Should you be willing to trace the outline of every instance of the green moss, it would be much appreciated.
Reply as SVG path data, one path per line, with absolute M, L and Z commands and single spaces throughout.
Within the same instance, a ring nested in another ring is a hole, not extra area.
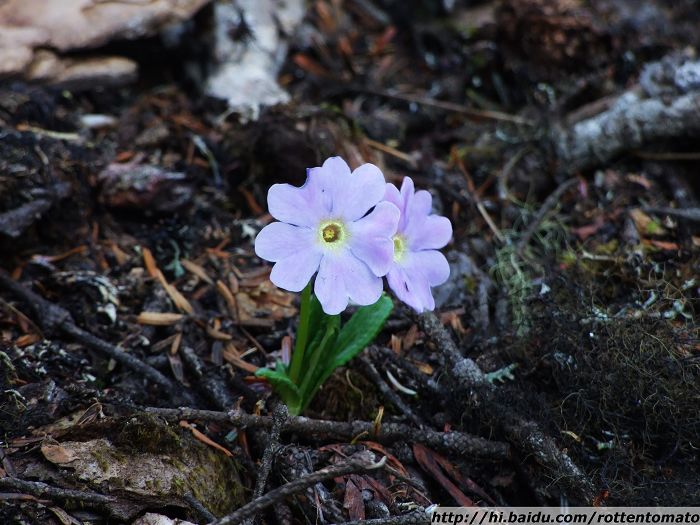
M 186 485 L 197 500 L 201 502 L 215 515 L 219 516 L 229 513 L 243 502 L 243 488 L 238 473 L 238 465 L 233 459 L 208 447 L 199 446 L 195 452 L 196 466 L 187 472 Z
M 91 452 L 92 457 L 94 457 L 98 464 L 100 468 L 103 472 L 107 472 L 109 468 L 110 460 L 109 456 L 105 452 L 104 450 L 98 448 L 94 448 Z
M 115 439 L 113 444 L 123 448 L 138 452 L 144 452 L 164 454 L 175 451 L 181 448 L 181 443 L 180 436 L 170 425 L 154 416 L 148 414 L 144 414 L 128 419 Z

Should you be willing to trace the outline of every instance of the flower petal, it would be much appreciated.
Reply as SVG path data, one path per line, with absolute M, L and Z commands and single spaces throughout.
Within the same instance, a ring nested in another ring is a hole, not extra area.
M 322 253 L 316 249 L 309 249 L 301 251 L 296 254 L 276 262 L 270 275 L 270 279 L 277 287 L 293 292 L 300 292 L 308 283 L 315 272 L 319 269 L 319 265 L 322 259 Z
M 410 218 L 424 217 L 430 214 L 432 210 L 432 196 L 427 190 L 420 190 L 415 193 L 411 202 L 411 206 L 406 211 Z
M 351 175 L 351 171 L 347 163 L 339 156 L 333 156 L 325 160 L 322 167 L 324 172 L 336 182 L 343 182 Z
M 408 204 L 409 198 L 413 196 L 415 192 L 415 187 L 411 177 L 405 176 L 402 181 L 402 183 L 400 191 L 405 203 Z
M 323 214 L 323 218 L 338 217 L 339 214 L 335 207 L 342 199 L 342 188 L 347 187 L 351 178 L 351 172 L 349 166 L 340 156 L 327 158 L 321 167 L 311 168 L 307 170 L 307 184 L 313 189 L 315 197 Z
M 338 265 L 338 258 L 330 255 L 325 255 L 321 260 L 318 274 L 315 281 L 314 292 L 320 303 L 324 312 L 329 315 L 336 315 L 343 311 L 347 307 L 348 301 L 348 295 L 346 291 L 342 265 Z
M 431 287 L 443 284 L 449 278 L 450 270 L 449 264 L 445 256 L 440 252 L 436 250 L 424 250 L 420 251 L 407 253 L 403 265 L 407 273 L 411 275 L 419 273 L 424 276 Z
M 344 184 L 338 185 L 334 194 L 333 209 L 334 214 L 348 221 L 353 221 L 361 218 L 384 197 L 386 184 L 382 173 L 377 166 L 367 163 L 357 168 Z
M 448 279 L 450 271 L 449 265 L 444 255 L 435 250 L 423 250 L 425 251 L 411 252 L 407 253 L 400 264 L 395 264 L 387 275 L 388 284 L 397 297 L 420 313 L 425 310 L 434 310 L 435 304 L 431 287 L 444 283 Z
M 405 229 L 404 232 L 410 248 L 415 251 L 420 250 L 443 248 L 450 240 L 452 236 L 452 227 L 450 221 L 446 217 L 435 215 L 430 215 L 419 219 L 410 220 Z
M 255 253 L 261 258 L 272 262 L 276 262 L 296 254 L 301 251 L 314 249 L 314 234 L 312 229 L 305 227 L 299 227 L 280 222 L 275 222 L 266 226 L 260 231 L 255 240 Z
M 434 306 L 429 284 L 422 274 L 409 274 L 403 266 L 395 265 L 387 275 L 387 281 L 391 289 L 398 298 L 419 313 L 425 310 L 432 310 Z
M 349 246 L 353 254 L 367 265 L 376 276 L 380 277 L 386 275 L 393 262 L 394 247 L 392 238 L 396 231 L 400 213 L 398 208 L 390 202 L 384 201 L 378 204 L 370 214 L 354 222 L 349 225 L 350 235 Z
M 399 210 L 403 213 L 404 203 L 401 193 L 395 185 L 391 183 L 386 183 L 384 198 L 384 200 L 388 201 L 396 205 Z
M 346 250 L 335 254 L 327 254 L 323 257 L 315 285 L 315 293 L 320 302 L 325 313 L 335 315 L 341 312 L 347 307 L 349 300 L 360 305 L 374 304 L 380 298 L 382 291 L 382 279 L 374 275 L 368 267 L 351 253 Z
M 373 304 L 379 300 L 383 289 L 382 279 L 373 274 L 367 265 L 350 253 L 346 253 L 338 262 L 342 267 L 346 290 L 351 301 L 359 305 L 368 305 Z
M 296 187 L 289 184 L 273 184 L 268 191 L 268 210 L 273 217 L 285 223 L 302 226 L 313 226 L 321 216 L 325 215 L 327 211 L 324 207 L 323 202 L 315 187 L 308 181 L 301 187 Z

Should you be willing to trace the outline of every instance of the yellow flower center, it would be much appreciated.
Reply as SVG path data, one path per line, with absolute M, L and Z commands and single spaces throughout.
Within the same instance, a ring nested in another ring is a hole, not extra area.
M 318 234 L 320 243 L 325 247 L 335 249 L 345 244 L 348 237 L 348 233 L 342 221 L 334 219 L 322 222 L 319 227 Z
M 340 227 L 336 224 L 329 224 L 323 228 L 322 232 L 323 238 L 325 242 L 330 243 L 338 241 L 341 235 Z
M 393 259 L 396 262 L 400 262 L 403 258 L 405 254 L 406 250 L 406 243 L 404 238 L 398 234 L 393 237 L 394 248 L 394 252 Z

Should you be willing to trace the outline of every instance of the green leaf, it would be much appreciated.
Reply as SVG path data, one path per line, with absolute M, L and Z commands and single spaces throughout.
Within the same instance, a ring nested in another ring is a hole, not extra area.
M 323 311 L 320 303 L 316 296 L 312 294 L 310 301 L 309 329 L 309 333 L 312 338 L 322 330 L 322 322 L 327 316 Z
M 280 369 L 275 369 L 261 368 L 256 372 L 256 376 L 266 378 L 268 382 L 272 385 L 273 389 L 282 399 L 287 406 L 290 412 L 294 415 L 298 415 L 301 410 L 301 396 L 298 388 L 287 375 L 284 365 L 279 360 L 277 366 L 281 365 Z
M 308 350 L 311 357 L 307 366 L 304 371 L 304 378 L 299 389 L 302 402 L 302 406 L 306 406 L 311 399 L 310 396 L 311 390 L 316 383 L 319 376 L 323 375 L 326 369 L 328 369 L 333 358 L 333 354 L 331 350 L 336 343 L 340 321 L 338 316 L 331 316 L 325 323 L 325 333 L 315 348 Z
M 343 366 L 366 347 L 376 336 L 381 331 L 393 308 L 393 303 L 387 295 L 383 294 L 375 304 L 359 308 L 351 318 L 343 327 L 338 336 L 336 343 L 336 354 L 332 364 L 333 369 Z
M 378 334 L 389 316 L 393 308 L 393 302 L 384 294 L 377 302 L 372 305 L 361 307 L 342 328 L 332 344 L 327 345 L 323 350 L 323 354 L 327 357 L 319 366 L 311 386 L 304 389 L 302 397 L 302 412 L 313 398 L 318 390 L 335 369 L 347 363 L 367 346 Z

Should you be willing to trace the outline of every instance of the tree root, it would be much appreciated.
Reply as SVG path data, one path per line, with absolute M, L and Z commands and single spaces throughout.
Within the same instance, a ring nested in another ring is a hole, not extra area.
M 571 491 L 570 496 L 589 505 L 593 500 L 595 492 L 593 485 L 586 475 L 571 459 L 566 453 L 559 449 L 554 440 L 541 431 L 536 423 L 526 420 L 517 414 L 504 403 L 499 400 L 498 391 L 487 379 L 485 375 L 474 361 L 461 355 L 451 335 L 431 311 L 418 316 L 421 329 L 433 340 L 445 359 L 446 371 L 453 384 L 454 394 L 453 399 L 464 399 L 479 406 L 479 411 L 497 414 L 502 429 L 512 444 L 528 455 L 533 455 L 537 462 L 551 471 L 553 478 L 557 479 Z M 461 417 L 461 413 L 457 413 L 456 417 Z M 456 409 L 461 410 L 465 405 Z

